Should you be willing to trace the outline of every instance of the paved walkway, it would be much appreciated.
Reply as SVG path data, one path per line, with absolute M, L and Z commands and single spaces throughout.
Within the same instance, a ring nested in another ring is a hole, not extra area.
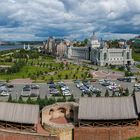
M 93 78 L 103 78 L 112 79 L 116 79 L 124 76 L 122 75 L 124 74 L 122 74 L 115 72 L 111 72 L 107 73 L 106 71 L 91 71 L 91 73 L 93 76 Z
M 10 81 L 11 84 L 29 84 L 33 82 L 34 81 L 29 78 L 25 78 L 27 79 L 15 79 Z

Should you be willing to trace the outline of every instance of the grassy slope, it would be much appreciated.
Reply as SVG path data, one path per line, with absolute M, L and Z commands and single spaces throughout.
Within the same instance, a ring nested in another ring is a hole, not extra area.
M 135 53 L 133 50 L 132 54 L 132 58 L 136 61 L 140 61 L 140 54 L 139 53 Z

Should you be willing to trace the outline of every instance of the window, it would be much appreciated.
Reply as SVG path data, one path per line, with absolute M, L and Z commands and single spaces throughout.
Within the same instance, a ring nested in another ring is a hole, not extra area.
M 104 54 L 104 60 L 108 59 L 107 58 L 107 54 L 105 52 Z
M 127 52 L 127 59 L 131 59 L 129 57 L 129 52 Z

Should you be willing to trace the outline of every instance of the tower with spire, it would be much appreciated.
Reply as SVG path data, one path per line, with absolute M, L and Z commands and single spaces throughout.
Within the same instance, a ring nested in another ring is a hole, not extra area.
M 91 48 L 99 48 L 100 47 L 100 43 L 96 36 L 95 32 L 93 32 L 92 37 L 91 35 L 90 42 Z

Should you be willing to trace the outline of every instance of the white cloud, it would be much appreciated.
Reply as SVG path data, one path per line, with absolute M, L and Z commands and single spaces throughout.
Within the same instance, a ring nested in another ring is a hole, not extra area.
M 3 39 L 7 37 L 7 39 L 12 39 L 12 33 L 13 35 L 13 39 L 22 39 L 24 35 L 30 35 L 25 37 L 28 39 L 35 39 L 46 38 L 50 35 L 54 34 L 54 36 L 59 34 L 59 32 L 61 37 L 62 36 L 71 38 L 76 37 L 76 38 L 87 37 L 93 32 L 91 31 L 97 31 L 101 34 L 105 34 L 109 36 L 109 38 L 114 38 L 115 36 L 126 37 L 130 37 L 136 34 L 139 34 L 140 30 L 139 28 L 140 24 L 139 17 L 140 19 L 140 4 L 139 0 L 132 0 L 134 1 L 126 0 L 68 0 L 35 0 L 31 1 L 27 0 L 1 0 L 0 9 L 1 7 L 0 18 L 0 31 L 3 35 L 1 38 Z

